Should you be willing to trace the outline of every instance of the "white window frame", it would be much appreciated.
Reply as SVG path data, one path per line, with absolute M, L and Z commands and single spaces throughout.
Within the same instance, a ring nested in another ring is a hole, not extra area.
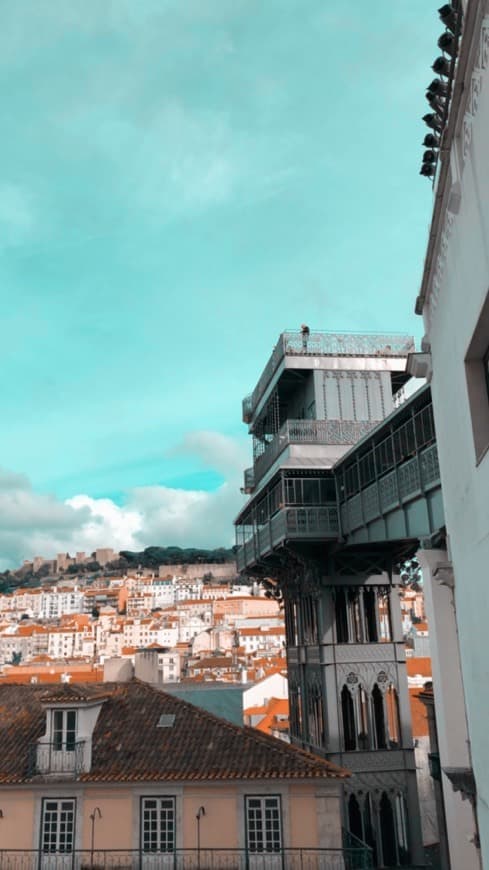
M 281 795 L 277 794 L 265 794 L 259 795 L 245 795 L 246 844 L 247 854 L 278 854 L 284 849 L 283 838 L 282 809 Z
M 176 799 L 174 795 L 143 795 L 140 799 L 140 846 L 142 854 L 173 854 L 176 849 Z M 167 823 L 166 831 L 162 823 L 162 810 L 171 815 L 171 827 Z M 154 848 L 147 843 L 146 834 L 151 835 L 155 843 Z M 156 818 L 152 820 L 149 815 L 148 811 L 156 812 Z M 149 827 L 153 823 L 153 832 Z M 157 806 L 149 806 L 152 802 Z
M 40 850 L 42 855 L 57 854 L 70 854 L 75 850 L 76 826 L 76 797 L 59 797 L 57 798 L 42 798 L 41 809 L 40 840 Z M 55 813 L 55 819 L 48 818 L 48 813 Z M 54 834 L 54 840 L 50 842 L 49 833 Z M 48 829 L 48 821 L 50 826 L 55 824 L 50 833 Z M 68 813 L 68 818 L 63 817 L 64 813 Z
M 53 709 L 51 721 L 51 742 L 54 751 L 75 751 L 78 731 L 78 710 L 71 708 L 69 709 Z M 69 726 L 69 719 L 74 715 L 74 724 Z M 59 718 L 62 723 L 58 727 Z

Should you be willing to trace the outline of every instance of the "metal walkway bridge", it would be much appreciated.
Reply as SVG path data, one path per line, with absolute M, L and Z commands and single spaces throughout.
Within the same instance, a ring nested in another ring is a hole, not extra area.
M 359 442 L 336 464 L 334 471 L 337 487 L 339 532 L 346 545 L 421 539 L 430 537 L 441 529 L 445 524 L 437 449 L 430 388 L 428 384 L 407 400 L 386 419 Z
M 443 528 L 445 523 L 430 387 L 426 384 L 353 446 L 334 466 L 331 473 L 334 487 L 328 490 L 328 497 L 315 504 L 289 499 L 287 488 L 278 483 L 264 495 L 257 508 L 243 511 L 241 523 L 242 538 L 238 540 L 237 561 L 239 571 L 250 568 L 289 541 L 337 543 L 342 550 L 369 545 L 391 545 L 395 547 L 431 537 Z M 281 495 L 276 498 L 276 491 L 279 486 Z

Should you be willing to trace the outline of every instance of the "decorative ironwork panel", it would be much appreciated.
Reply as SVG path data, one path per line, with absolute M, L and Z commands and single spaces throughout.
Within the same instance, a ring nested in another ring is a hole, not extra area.
M 285 538 L 287 525 L 286 520 L 285 512 L 282 510 L 272 518 L 271 523 L 271 534 L 272 542 L 274 545 Z
M 363 492 L 362 501 L 363 499 L 363 508 L 365 521 L 369 521 L 380 515 L 379 514 L 379 495 L 377 482 L 367 487 Z
M 289 508 L 285 510 L 286 520 L 286 530 L 287 536 L 300 538 L 305 537 L 336 537 L 339 528 L 338 519 L 338 512 L 336 506 L 329 506 L 331 507 Z
M 362 503 L 361 498 L 361 494 L 358 494 L 347 502 L 348 514 L 348 521 L 347 526 L 349 530 L 357 528 L 363 524 Z
M 266 526 L 258 531 L 258 540 L 259 554 L 262 555 L 267 552 L 271 549 L 271 540 L 270 527 L 268 523 Z
M 285 332 L 282 337 L 284 341 L 286 354 L 295 355 L 309 354 L 313 355 L 354 356 L 403 357 L 414 350 L 414 339 L 406 335 L 341 333 L 341 334 L 312 332 L 306 337 L 300 332 Z
M 399 498 L 396 471 L 393 471 L 381 478 L 378 485 L 379 487 L 380 501 L 381 509 L 385 511 L 399 503 Z
M 411 336 L 395 334 L 356 334 L 310 333 L 306 335 L 299 331 L 297 332 L 286 332 L 281 335 L 263 371 L 251 396 L 246 397 L 243 403 L 243 415 L 247 414 L 246 423 L 254 412 L 260 399 L 285 355 L 328 356 L 351 356 L 404 357 L 415 350 L 414 340 Z
M 401 750 L 377 750 L 374 752 L 365 752 L 357 751 L 349 753 L 343 757 L 343 764 L 353 772 L 362 771 L 374 771 L 379 772 L 398 771 L 405 768 L 405 763 L 404 752 Z
M 374 644 L 337 644 L 335 648 L 335 657 L 337 663 L 382 662 L 388 659 L 395 660 L 395 652 L 394 645 L 390 643 L 376 643 Z
M 418 458 L 414 456 L 414 458 L 405 463 L 398 468 L 399 492 L 401 500 L 405 499 L 414 494 L 420 490 L 420 479 Z
M 440 474 L 437 448 L 436 444 L 431 446 L 424 451 L 420 455 L 421 477 L 424 487 L 428 487 L 432 484 L 440 482 Z

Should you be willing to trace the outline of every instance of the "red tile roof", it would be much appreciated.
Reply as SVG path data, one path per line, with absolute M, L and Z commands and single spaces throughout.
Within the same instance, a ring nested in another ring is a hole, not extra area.
M 406 668 L 408 677 L 420 676 L 428 679 L 432 679 L 432 665 L 430 657 L 411 657 L 406 659 Z
M 423 690 L 409 688 L 409 696 L 411 711 L 412 733 L 414 738 L 424 737 L 429 735 L 427 712 L 425 704 L 420 699 L 420 695 L 423 695 Z
M 134 680 L 127 683 L 109 683 L 97 687 L 89 684 L 71 685 L 68 690 L 81 698 L 93 699 L 103 691 L 105 697 L 95 727 L 92 740 L 92 766 L 90 771 L 80 775 L 82 781 L 117 782 L 215 781 L 226 780 L 345 778 L 348 772 L 330 762 L 249 728 L 240 728 L 176 697 L 157 690 L 146 684 Z M 29 782 L 33 776 L 28 760 L 32 757 L 32 747 L 45 732 L 45 686 L 7 685 L 0 687 L 0 783 Z M 157 727 L 162 714 L 175 716 L 173 727 Z

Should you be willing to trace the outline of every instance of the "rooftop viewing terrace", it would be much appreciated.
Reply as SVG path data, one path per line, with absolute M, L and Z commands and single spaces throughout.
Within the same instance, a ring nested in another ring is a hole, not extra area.
M 243 399 L 243 421 L 249 424 L 260 399 L 283 359 L 288 356 L 301 357 L 379 357 L 402 358 L 415 351 L 414 338 L 406 334 L 376 333 L 332 333 L 311 331 L 306 327 L 297 331 L 286 331 L 281 334 L 261 375 L 253 392 Z

